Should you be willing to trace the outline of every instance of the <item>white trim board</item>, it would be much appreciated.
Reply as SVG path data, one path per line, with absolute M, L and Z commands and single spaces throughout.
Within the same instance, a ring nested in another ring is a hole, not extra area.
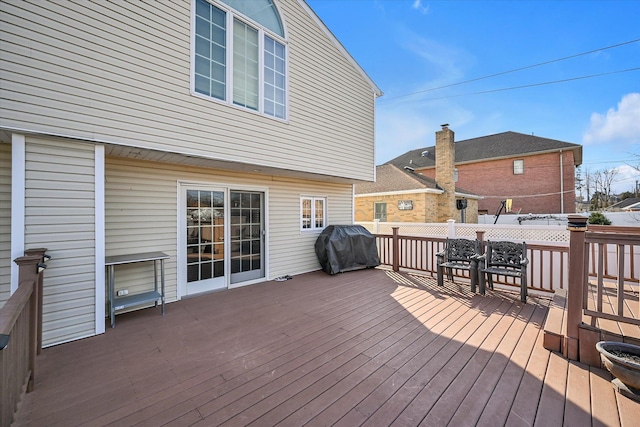
M 19 270 L 18 265 L 13 262 L 14 259 L 24 255 L 25 245 L 25 225 L 26 159 L 26 140 L 25 135 L 19 134 L 12 134 L 12 155 L 11 188 L 11 278 L 10 293 L 12 294 L 17 290 L 19 282 Z

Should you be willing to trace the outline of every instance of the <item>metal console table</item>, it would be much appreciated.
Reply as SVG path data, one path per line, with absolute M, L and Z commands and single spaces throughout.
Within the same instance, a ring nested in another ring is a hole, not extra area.
M 170 258 L 166 253 L 159 252 L 152 252 L 111 256 L 105 257 L 105 265 L 107 268 L 107 274 L 109 305 L 109 311 L 111 327 L 115 327 L 115 312 L 129 307 L 151 302 L 155 302 L 156 308 L 159 300 L 161 300 L 162 310 L 162 315 L 165 315 L 165 287 L 164 260 Z M 150 291 L 124 296 L 115 296 L 115 266 L 117 265 L 153 261 L 154 275 L 154 289 Z M 160 280 L 161 286 L 159 290 L 158 286 L 158 282 L 157 265 L 159 260 L 160 266 Z

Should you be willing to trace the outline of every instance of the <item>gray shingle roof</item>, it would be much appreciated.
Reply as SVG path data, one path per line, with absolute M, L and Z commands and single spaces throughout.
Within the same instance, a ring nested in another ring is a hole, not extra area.
M 455 142 L 456 156 L 455 160 L 456 164 L 498 158 L 512 157 L 522 155 L 528 155 L 543 152 L 566 150 L 574 150 L 574 162 L 576 166 L 582 163 L 582 145 L 571 143 L 530 135 L 509 131 L 502 133 Z M 435 145 L 407 152 L 385 163 L 395 165 L 401 168 L 408 165 L 414 168 L 426 168 L 435 166 Z
M 366 182 L 355 184 L 355 194 L 365 194 L 428 189 L 438 190 L 442 190 L 432 178 L 389 164 L 376 166 L 376 182 Z M 464 193 L 470 195 L 476 194 L 456 187 L 456 192 Z
M 640 198 L 627 198 L 610 206 L 609 209 L 613 208 L 617 208 L 622 209 L 628 207 L 637 203 L 640 203 Z

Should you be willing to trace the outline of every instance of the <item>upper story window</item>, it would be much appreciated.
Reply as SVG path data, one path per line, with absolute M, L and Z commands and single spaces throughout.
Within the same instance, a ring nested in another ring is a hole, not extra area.
M 523 174 L 524 172 L 524 160 L 514 160 L 513 163 L 513 173 L 516 174 Z
M 286 49 L 282 22 L 272 0 L 225 0 L 213 3 L 207 0 L 195 0 L 193 47 L 193 70 L 192 89 L 194 93 L 281 119 L 286 119 L 287 102 Z

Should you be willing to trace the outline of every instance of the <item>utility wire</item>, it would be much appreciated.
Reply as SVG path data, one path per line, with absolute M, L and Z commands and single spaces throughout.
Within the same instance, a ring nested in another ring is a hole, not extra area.
M 406 97 L 418 94 L 464 84 L 499 76 L 524 70 L 550 64 L 586 55 L 593 53 L 610 49 L 638 42 L 640 39 L 633 40 L 605 47 L 596 49 L 589 51 L 560 58 L 539 63 L 493 74 L 459 82 L 432 88 L 392 97 L 383 98 L 380 100 L 391 100 L 399 98 Z
M 490 93 L 513 90 L 539 86 L 554 84 L 572 81 L 592 78 L 634 71 L 639 71 L 640 67 L 609 72 L 590 75 L 570 78 L 546 82 L 535 83 L 524 85 L 481 91 L 461 94 L 444 96 L 431 98 L 423 98 L 415 100 L 398 101 L 394 103 L 380 106 L 394 105 L 402 103 L 426 101 L 439 100 L 459 97 Z

